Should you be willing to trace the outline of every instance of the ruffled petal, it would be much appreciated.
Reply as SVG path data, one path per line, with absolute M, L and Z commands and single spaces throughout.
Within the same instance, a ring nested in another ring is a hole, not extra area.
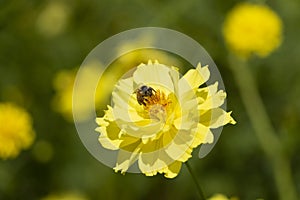
M 126 109 L 119 107 L 115 106 L 113 111 L 115 116 L 116 116 L 116 120 L 120 120 L 124 122 L 125 123 L 131 122 L 135 122 L 140 121 L 144 119 L 137 111 L 136 109 L 130 108 L 129 107 Z
M 223 91 L 221 90 L 219 91 L 215 94 L 209 97 L 203 102 L 198 105 L 197 109 L 200 110 L 208 110 L 214 108 L 220 107 L 223 104 L 226 97 L 226 93 Z
M 124 174 L 135 161 L 137 161 L 139 154 L 134 152 L 135 153 L 122 150 L 119 150 L 117 160 L 116 165 L 113 169 L 115 170 L 115 172 L 121 171 L 122 174 Z
M 212 128 L 217 128 L 222 126 L 228 123 L 233 124 L 235 124 L 236 123 L 234 119 L 230 116 L 231 114 L 231 112 L 227 112 L 220 108 L 215 108 L 210 110 L 209 110 L 200 115 L 200 123 L 204 125 L 205 126 Z
M 190 130 L 196 126 L 199 120 L 199 113 L 197 109 L 198 106 L 198 102 L 194 95 L 191 99 L 190 97 L 192 96 L 184 96 L 186 97 L 182 97 L 179 108 L 177 112 L 177 114 L 173 122 L 173 123 L 178 130 Z
M 115 106 L 117 106 L 127 108 L 128 106 L 128 102 L 130 99 L 134 91 L 133 86 L 133 78 L 129 78 L 125 79 L 121 79 L 116 86 L 114 91 L 113 92 L 113 96 L 112 100 Z
M 174 162 L 174 160 L 169 157 L 166 153 L 163 146 L 162 140 L 155 140 L 143 145 L 142 152 L 140 155 L 139 160 L 139 167 L 142 172 L 148 176 L 152 176 L 157 174 L 158 173 L 163 173 L 166 169 L 170 163 Z
M 163 130 L 163 128 L 164 124 L 163 124 L 159 121 L 155 121 L 151 119 L 146 119 L 136 122 L 129 122 L 122 124 L 121 125 L 122 129 L 124 129 L 127 133 L 127 134 L 132 136 L 134 137 L 141 138 L 143 143 L 145 143 L 149 140 L 154 139 L 157 137 L 159 132 Z
M 147 65 L 143 64 L 139 65 L 133 75 L 133 79 L 134 81 L 137 86 L 147 84 L 152 84 L 161 85 L 161 86 L 166 88 L 171 91 L 174 92 L 174 88 L 173 81 L 170 76 L 170 72 L 172 69 L 162 64 L 159 64 L 157 61 L 153 64 L 150 60 Z
M 100 118 L 96 118 L 96 123 L 100 126 L 95 129 L 95 130 L 100 133 L 98 139 L 102 146 L 105 148 L 113 150 L 117 150 L 119 148 L 121 141 L 119 138 L 119 134 L 121 131 L 120 129 L 114 120 L 114 117 L 112 112 L 112 108 L 109 106 L 108 105 L 108 110 L 105 111 L 105 113 L 104 117 Z
M 129 168 L 138 158 L 139 157 L 141 144 L 139 139 L 134 137 L 126 136 L 126 135 L 122 137 L 123 140 L 121 144 L 120 145 L 120 149 L 118 153 L 117 162 L 115 167 L 114 168 L 114 169 L 116 172 L 121 171 L 121 173 L 125 173 Z
M 114 109 L 113 110 L 115 115 L 117 119 L 120 119 L 126 122 L 130 122 L 135 121 L 142 120 L 142 118 L 139 114 L 137 109 L 138 104 L 133 94 L 134 93 L 133 86 L 133 78 L 126 78 L 128 79 L 124 79 L 120 80 L 112 94 L 112 101 L 114 105 Z
M 175 161 L 175 160 L 183 162 L 187 161 L 191 156 L 192 150 L 190 147 L 193 142 L 194 139 L 192 133 L 191 135 L 189 131 L 178 130 L 174 128 L 167 132 L 163 135 L 163 145 L 167 154 Z
M 143 173 L 147 176 L 153 176 L 157 174 L 158 173 L 164 173 L 165 178 L 175 178 L 178 174 L 181 168 L 181 166 L 182 162 L 178 161 L 175 161 L 171 158 L 169 156 L 165 151 L 163 147 L 160 143 L 162 141 L 156 141 L 156 144 L 153 144 L 153 143 L 143 147 L 144 148 L 143 152 L 149 152 L 147 153 L 140 154 L 139 163 L 139 167 L 142 172 Z
M 115 122 L 110 122 L 112 123 L 108 123 L 107 126 L 101 126 L 97 128 L 96 129 L 97 132 L 100 132 L 99 138 L 98 139 L 101 144 L 103 147 L 108 149 L 115 150 L 119 149 L 121 141 L 118 136 L 120 132 L 120 130 L 118 126 L 117 126 Z
M 191 90 L 196 90 L 199 86 L 203 84 L 209 79 L 210 73 L 208 67 L 208 66 L 201 67 L 201 64 L 199 63 L 196 69 L 192 69 L 187 72 L 179 81 L 178 85 L 179 89 L 179 94 L 180 96 L 183 95 Z
M 175 178 L 178 174 L 180 171 L 182 164 L 182 162 L 178 161 L 176 161 L 174 162 L 167 167 L 164 172 L 165 174 L 164 176 L 167 178 Z
M 180 76 L 178 71 L 179 69 L 175 67 L 171 67 L 171 70 L 169 72 L 170 77 L 173 83 L 174 91 L 175 95 L 176 95 L 180 94 L 178 92 L 178 88 L 179 76 Z
M 194 130 L 195 132 L 195 134 L 193 142 L 191 146 L 193 148 L 195 148 L 201 144 L 210 143 L 212 143 L 214 139 L 214 136 L 209 127 L 207 127 L 199 123 L 196 129 Z
M 216 82 L 216 83 L 208 87 L 198 89 L 197 94 L 199 104 L 198 107 L 199 110 L 207 110 L 221 106 L 224 102 L 226 98 L 226 93 L 222 90 L 217 91 L 218 86 L 218 82 Z

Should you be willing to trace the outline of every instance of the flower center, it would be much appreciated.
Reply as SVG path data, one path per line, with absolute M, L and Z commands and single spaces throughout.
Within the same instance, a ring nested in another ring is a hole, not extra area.
M 150 118 L 166 122 L 167 114 L 167 108 L 168 106 L 171 102 L 171 100 L 166 97 L 165 93 L 161 92 L 158 88 L 158 90 L 154 90 L 156 91 L 151 95 L 146 97 L 145 98 L 144 110 L 148 113 Z

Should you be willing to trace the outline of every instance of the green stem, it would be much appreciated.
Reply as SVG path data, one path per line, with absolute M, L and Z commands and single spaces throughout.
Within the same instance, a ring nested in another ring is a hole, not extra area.
M 298 199 L 295 187 L 292 179 L 292 175 L 289 162 L 284 153 L 282 144 L 280 140 L 277 136 L 269 118 L 258 91 L 253 77 L 250 68 L 245 60 L 241 60 L 232 56 L 229 58 L 230 66 L 232 70 L 241 95 L 241 97 L 254 129 L 259 142 L 263 150 L 270 161 L 271 161 L 273 168 L 275 180 L 278 190 L 280 199 L 283 200 L 285 199 L 294 200 Z
M 199 199 L 201 200 L 205 200 L 205 197 L 203 192 L 197 179 L 193 170 L 192 169 L 192 168 L 188 162 L 185 163 L 190 174 L 195 184 L 199 195 Z

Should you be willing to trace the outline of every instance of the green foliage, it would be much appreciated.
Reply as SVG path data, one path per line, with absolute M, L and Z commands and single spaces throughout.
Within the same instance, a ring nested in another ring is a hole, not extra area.
M 87 54 L 97 45 L 110 36 L 132 28 L 148 26 L 159 26 L 176 30 L 188 35 L 204 46 L 218 66 L 223 78 L 228 96 L 227 103 L 228 110 L 233 110 L 233 116 L 238 123 L 234 126 L 226 126 L 214 150 L 206 157 L 199 161 L 196 150 L 190 162 L 197 174 L 200 183 L 207 196 L 217 193 L 222 193 L 228 196 L 237 196 L 241 199 L 274 199 L 278 198 L 270 163 L 262 152 L 247 115 L 227 62 L 228 52 L 225 48 L 221 33 L 222 23 L 227 12 L 238 0 L 224 1 L 219 0 L 205 1 L 181 1 L 135 0 L 131 1 L 117 0 L 36 1 L 32 0 L 6 1 L 0 1 L 0 102 L 11 101 L 26 108 L 33 117 L 36 140 L 30 149 L 22 152 L 20 156 L 12 160 L 0 161 L 0 199 L 41 199 L 49 194 L 73 191 L 83 194 L 88 199 L 196 199 L 196 189 L 185 165 L 177 178 L 169 181 L 160 175 L 153 177 L 146 177 L 140 174 L 116 174 L 91 156 L 80 141 L 74 125 L 53 110 L 52 100 L 54 95 L 53 80 L 57 72 L 64 69 L 71 69 L 80 66 Z M 300 62 L 299 58 L 300 45 L 298 44 L 300 31 L 300 2 L 296 0 L 284 1 L 275 0 L 268 4 L 283 18 L 284 28 L 284 42 L 278 50 L 264 60 L 254 59 L 250 61 L 260 93 L 272 122 L 285 146 L 285 151 L 291 163 L 293 176 L 298 192 L 300 192 L 300 161 L 299 157 L 300 147 L 299 123 L 300 109 Z M 55 10 L 53 21 L 42 20 L 42 16 L 53 2 L 59 2 L 58 6 L 63 6 L 60 17 Z M 51 151 L 49 159 L 40 159 L 41 154 Z

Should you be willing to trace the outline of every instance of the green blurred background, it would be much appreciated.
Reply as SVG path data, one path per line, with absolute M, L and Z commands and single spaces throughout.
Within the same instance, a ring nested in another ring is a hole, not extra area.
M 219 141 L 211 153 L 201 160 L 197 158 L 198 149 L 194 150 L 194 155 L 190 162 L 197 174 L 201 185 L 207 196 L 218 193 L 250 200 L 260 198 L 276 200 L 278 195 L 270 165 L 258 143 L 227 62 L 228 51 L 225 47 L 221 31 L 223 22 L 227 12 L 240 1 L 213 0 L 209 1 L 199 0 L 178 1 L 138 0 L 127 1 L 121 0 L 78 0 L 50 1 L 14 0 L 8 1 L 0 0 L 0 102 L 13 102 L 23 107 L 32 115 L 36 136 L 35 141 L 29 149 L 24 151 L 15 159 L 0 160 L 0 199 L 40 199 L 50 194 L 59 194 L 73 192 L 81 194 L 87 199 L 197 199 L 196 187 L 184 165 L 177 178 L 169 180 L 160 175 L 153 177 L 147 177 L 141 174 L 117 174 L 112 170 L 99 162 L 91 156 L 80 141 L 73 123 L 54 109 L 53 99 L 57 92 L 53 84 L 57 73 L 63 70 L 72 70 L 80 65 L 89 52 L 97 45 L 110 36 L 129 29 L 147 26 L 155 26 L 169 28 L 184 33 L 199 42 L 210 54 L 221 72 L 228 96 L 227 101 L 227 110 L 233 110 L 233 116 L 238 123 L 233 126 L 225 126 Z M 300 137 L 299 133 L 300 123 L 300 61 L 299 57 L 300 47 L 299 43 L 300 27 L 300 0 L 273 0 L 266 3 L 280 15 L 284 24 L 284 41 L 280 48 L 265 59 L 254 59 L 250 61 L 252 71 L 257 81 L 257 85 L 272 122 L 280 138 L 285 144 L 285 150 L 291 163 L 294 182 L 299 194 L 300 190 Z

